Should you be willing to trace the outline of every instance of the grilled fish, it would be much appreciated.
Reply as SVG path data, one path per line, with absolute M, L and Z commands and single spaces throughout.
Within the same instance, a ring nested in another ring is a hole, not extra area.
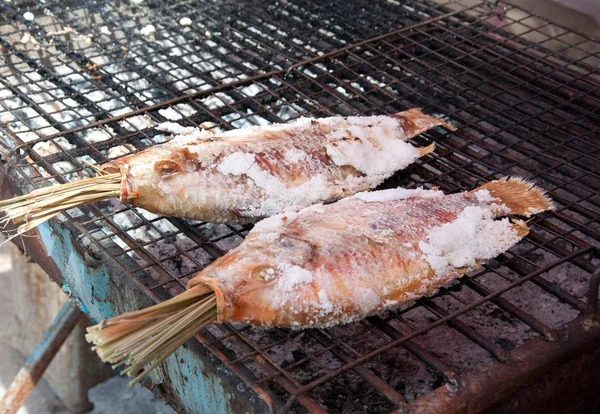
M 521 179 L 513 178 L 488 183 L 473 191 L 450 195 L 435 190 L 388 190 L 359 194 L 330 205 L 315 205 L 295 213 L 283 213 L 259 222 L 240 246 L 220 258 L 189 282 L 188 290 L 198 285 L 207 285 L 217 294 L 218 321 L 241 322 L 262 326 L 295 327 L 321 327 L 350 322 L 419 297 L 462 275 L 510 248 L 528 233 L 528 227 L 520 220 L 497 219 L 512 214 L 527 216 L 553 207 L 542 191 Z
M 339 117 L 316 119 L 302 118 L 292 123 L 239 129 L 216 135 L 204 130 L 201 134 L 181 135 L 167 143 L 115 161 L 106 167 L 107 172 L 119 170 L 122 175 L 121 200 L 125 202 L 165 216 L 176 216 L 218 223 L 244 223 L 280 213 L 286 209 L 294 210 L 317 203 L 332 201 L 375 187 L 395 172 L 406 167 L 419 157 L 433 150 L 433 146 L 419 149 L 405 142 L 435 126 L 453 127 L 440 119 L 425 115 L 419 109 L 411 109 L 394 115 L 343 118 Z
M 103 166 L 100 176 L 36 190 L 29 194 L 0 202 L 0 211 L 6 214 L 0 222 L 24 222 L 15 235 L 22 234 L 64 210 L 101 200 L 117 197 L 123 202 L 162 215 L 194 219 L 216 223 L 247 223 L 288 210 L 296 210 L 316 203 L 329 202 L 375 187 L 385 179 L 434 149 L 434 144 L 417 149 L 405 141 L 438 125 L 454 131 L 453 126 L 440 119 L 423 114 L 418 108 L 387 116 L 337 117 L 317 119 L 301 118 L 292 123 L 246 128 L 215 134 L 209 131 L 183 127 L 172 123 L 181 133 L 169 142 L 117 160 Z

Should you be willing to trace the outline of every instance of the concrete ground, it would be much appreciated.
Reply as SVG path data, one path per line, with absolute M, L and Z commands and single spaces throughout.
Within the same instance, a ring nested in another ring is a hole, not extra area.
M 0 396 L 11 382 L 13 378 L 25 361 L 28 355 L 22 355 L 15 347 L 14 339 L 18 334 L 20 328 L 15 320 L 10 273 L 12 269 L 12 264 L 10 250 L 8 245 L 3 245 L 0 249 L 0 327 L 0 391 Z M 94 405 L 94 409 L 89 414 L 129 414 L 133 413 L 156 414 L 174 414 L 173 410 L 162 402 L 155 399 L 151 392 L 138 385 L 130 388 L 128 384 L 129 379 L 116 376 L 90 390 L 90 398 Z M 18 414 L 65 414 L 69 413 L 50 387 L 48 383 L 42 378 Z

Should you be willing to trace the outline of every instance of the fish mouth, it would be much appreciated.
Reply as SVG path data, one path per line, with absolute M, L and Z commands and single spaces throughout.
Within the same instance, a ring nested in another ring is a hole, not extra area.
M 138 190 L 136 189 L 135 184 L 129 173 L 129 165 L 122 161 L 114 161 L 103 165 L 102 170 L 108 173 L 115 173 L 120 172 L 122 179 L 121 178 L 120 196 L 119 201 L 122 203 L 126 203 L 134 199 L 139 198 L 140 194 Z
M 212 277 L 205 277 L 197 277 L 189 281 L 187 285 L 188 290 L 199 285 L 205 285 L 212 289 L 216 296 L 217 308 L 217 319 L 218 323 L 223 323 L 230 319 L 233 314 L 233 303 L 231 297 L 231 293 L 220 280 Z

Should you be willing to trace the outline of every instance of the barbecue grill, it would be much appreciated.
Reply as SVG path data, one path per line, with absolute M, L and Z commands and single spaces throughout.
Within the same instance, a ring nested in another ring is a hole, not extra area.
M 304 330 L 260 329 L 238 324 L 210 325 L 156 369 L 145 385 L 181 412 L 455 412 L 543 410 L 583 412 L 598 409 L 600 327 L 596 319 L 600 273 L 600 167 L 599 163 L 600 45 L 587 36 L 500 1 L 377 1 L 313 2 L 303 0 L 168 2 L 154 1 L 76 2 L 2 1 L 0 31 L 0 127 L 3 152 L 2 199 L 41 187 L 95 175 L 94 166 L 164 141 L 169 137 L 153 127 L 167 121 L 187 126 L 229 129 L 308 117 L 385 114 L 417 106 L 458 126 L 457 132 L 431 131 L 415 140 L 419 147 L 435 142 L 438 149 L 387 181 L 383 187 L 437 187 L 446 192 L 469 190 L 484 182 L 512 174 L 527 177 L 547 189 L 559 208 L 532 219 L 530 236 L 480 269 L 399 310 L 340 327 Z M 206 265 L 240 243 L 251 227 L 219 225 L 158 216 L 108 200 L 68 211 L 15 242 L 47 271 L 95 322 L 167 299 L 183 291 L 188 280 Z

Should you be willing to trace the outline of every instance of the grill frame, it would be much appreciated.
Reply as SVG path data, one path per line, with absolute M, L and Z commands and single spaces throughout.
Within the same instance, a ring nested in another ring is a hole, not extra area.
M 29 110 L 10 108 L 0 112 L 13 115 L 39 137 L 26 143 L 19 138 L 20 129 L 0 124 L 0 128 L 11 143 L 3 175 L 19 183 L 18 188 L 5 190 L 6 197 L 52 181 L 65 182 L 55 163 L 65 161 L 75 166 L 71 173 L 93 174 L 93 169 L 77 158 L 88 154 L 96 164 L 108 161 L 107 148 L 116 144 L 144 147 L 161 139 L 152 128 L 139 129 L 130 121 L 143 114 L 160 123 L 167 120 L 158 110 L 177 104 L 187 104 L 198 112 L 178 120 L 186 127 L 214 120 L 227 129 L 248 121 L 280 121 L 286 110 L 313 116 L 389 112 L 425 103 L 426 112 L 441 112 L 460 127 L 454 134 L 432 131 L 415 140 L 418 144 L 438 143 L 437 151 L 384 185 L 436 185 L 449 192 L 468 190 L 483 182 L 536 162 L 538 173 L 527 176 L 551 185 L 550 195 L 565 208 L 532 220 L 533 233 L 527 240 L 530 251 L 507 253 L 491 264 L 386 319 L 374 317 L 362 322 L 364 333 L 378 332 L 387 344 L 363 355 L 330 331 L 308 331 L 304 335 L 322 344 L 320 352 L 307 351 L 293 331 L 265 348 L 246 336 L 249 328 L 223 325 L 225 336 L 217 338 L 209 329 L 196 337 L 203 346 L 189 345 L 202 361 L 225 366 L 238 377 L 224 388 L 233 392 L 241 383 L 262 399 L 253 409 L 301 409 L 297 403 L 316 413 L 323 409 L 307 392 L 351 370 L 399 410 L 422 409 L 446 392 L 463 400 L 476 397 L 480 409 L 499 399 L 499 394 L 475 396 L 469 393 L 478 381 L 477 374 L 460 375 L 412 339 L 445 324 L 487 351 L 498 366 L 517 366 L 520 353 L 527 353 L 529 343 L 509 352 L 457 318 L 488 301 L 544 338 L 529 340 L 555 357 L 540 358 L 522 366 L 528 371 L 587 347 L 599 338 L 593 322 L 597 303 L 598 271 L 592 263 L 592 255 L 598 260 L 597 215 L 592 209 L 599 193 L 592 180 L 599 170 L 585 171 L 597 150 L 583 151 L 568 144 L 593 140 L 597 131 L 598 73 L 583 59 L 575 62 L 505 31 L 512 25 L 524 25 L 531 16 L 513 20 L 506 14 L 515 7 L 505 5 L 505 26 L 499 30 L 487 22 L 498 12 L 485 1 L 455 10 L 453 4 L 410 3 L 414 10 L 427 12 L 427 19 L 414 17 L 412 23 L 391 31 L 364 30 L 373 36 L 362 39 L 350 36 L 351 44 L 341 47 L 339 37 L 325 35 L 331 42 L 321 56 L 291 46 L 289 50 L 258 42 L 252 56 L 259 50 L 272 50 L 271 60 L 288 64 L 278 68 L 265 64 L 260 73 L 183 96 L 158 80 L 148 83 L 161 90 L 150 105 L 113 80 L 130 67 L 138 68 L 140 79 L 157 78 L 128 57 L 116 58 L 125 69 L 112 74 L 85 55 L 88 48 L 74 49 L 72 40 L 56 43 L 43 25 L 18 19 L 18 23 L 34 34 L 43 32 L 44 47 L 65 54 L 88 73 L 73 84 L 44 67 L 43 59 L 29 59 L 30 49 L 11 45 L 7 57 L 21 60 L 35 72 L 56 84 L 50 91 L 65 90 L 90 114 L 75 118 L 68 128 L 28 94 L 3 79 L 2 84 L 38 115 L 28 117 Z M 186 280 L 207 263 L 189 253 L 200 248 L 214 259 L 226 251 L 218 243 L 243 236 L 249 227 L 227 226 L 226 233 L 207 238 L 206 226 L 178 219 L 154 217 L 126 208 L 94 205 L 80 210 L 83 215 L 68 216 L 66 221 L 52 220 L 41 243 L 25 239 L 21 242 L 60 283 L 72 283 L 44 254 L 52 230 L 68 240 L 89 268 L 108 261 L 110 284 L 118 283 L 119 273 L 125 273 L 127 287 L 136 298 L 131 304 L 117 303 L 104 317 L 162 300 L 185 288 Z M 400 346 L 428 367 L 446 384 L 409 404 L 403 395 L 363 365 L 379 353 Z M 552 328 L 501 296 L 503 289 L 491 290 L 479 281 L 487 274 L 494 274 L 517 286 L 529 281 L 585 314 L 558 328 Z M 269 356 L 268 351 L 289 340 L 311 361 L 319 364 L 319 356 L 330 352 L 343 366 L 303 385 L 289 372 L 306 362 L 301 359 L 283 368 Z M 566 261 L 592 275 L 587 304 L 541 276 Z M 111 114 L 87 97 L 86 84 L 95 81 L 106 91 L 120 91 L 131 111 L 120 115 Z M 160 30 L 174 29 L 174 10 L 149 2 L 147 6 L 131 6 L 126 10 L 141 10 L 140 24 L 152 21 Z M 444 295 L 456 299 L 461 288 L 474 290 L 481 298 L 451 313 L 434 301 Z M 149 246 L 176 239 L 180 233 L 196 244 L 190 249 L 168 242 L 176 251 L 158 261 Z M 402 317 L 420 306 L 439 318 L 421 329 L 414 329 Z M 204 36 L 218 45 L 233 36 L 253 37 L 229 21 L 220 35 Z M 167 262 L 178 257 L 186 257 L 197 267 L 174 278 Z M 231 6 L 226 18 L 245 11 L 231 3 L 194 10 L 197 15 L 209 16 Z M 537 250 L 553 254 L 558 259 L 544 267 L 527 255 Z M 126 230 L 115 222 L 115 216 L 132 210 L 137 224 Z M 160 236 L 148 242 L 139 242 L 128 233 L 144 228 Z M 86 132 L 101 129 L 111 137 L 92 146 L 86 139 Z M 252 379 L 245 361 L 252 361 L 268 374 L 262 379 Z M 164 396 L 181 409 L 191 410 L 182 399 L 172 395 L 181 391 L 172 389 Z M 32 147 L 45 141 L 58 151 L 45 157 Z M 219 108 L 208 108 L 203 99 L 223 92 Z M 234 358 L 227 357 L 227 339 L 245 351 Z M 284 3 L 292 11 L 304 7 L 311 22 L 311 3 Z M 325 10 L 348 26 L 350 20 L 341 12 Z M 401 321 L 410 328 L 408 334 L 391 325 L 390 320 Z M 280 401 L 282 394 L 274 391 L 271 382 L 287 390 L 287 401 Z M 100 50 L 112 57 L 119 55 L 99 40 Z M 243 88 L 255 84 L 260 91 L 253 95 L 244 94 Z M 75 294 L 85 305 L 95 301 L 80 291 Z M 0 41 L 6 50 L 11 33 L 3 32 Z M 43 118 L 49 126 L 31 127 L 35 118 Z M 168 235 L 158 224 L 166 220 L 173 229 Z M 81 31 L 72 18 L 55 17 Z M 570 137 L 563 141 L 551 134 L 557 129 Z M 397 64 L 403 77 L 393 76 L 390 64 Z M 25 9 L 4 5 L 16 17 Z M 197 44 L 199 38 L 188 35 L 183 44 Z M 42 136 L 40 131 L 52 126 L 57 132 Z M 573 217 L 571 210 L 589 220 L 586 224 Z M 151 48 L 151 42 L 142 38 L 140 49 Z M 535 115 L 523 118 L 515 112 L 527 110 Z M 501 76 L 484 77 L 494 67 Z M 464 54 L 453 60 L 442 53 Z M 195 66 L 184 61 L 183 67 L 190 72 Z M 0 98 L 0 106 L 6 109 L 8 98 Z M 568 161 L 553 152 L 561 148 Z M 292 25 L 284 28 L 295 34 L 299 30 Z M 476 39 L 489 43 L 477 49 Z M 521 276 L 511 279 L 506 268 Z M 366 17 L 363 28 L 376 21 Z M 565 231 L 560 225 L 566 222 L 573 226 Z M 63 148 L 61 138 L 74 148 Z M 115 236 L 125 244 L 117 247 Z M 201 79 L 202 71 L 191 72 Z M 52 177 L 35 177 L 44 172 Z M 414 78 L 424 81 L 420 88 Z M 98 237 L 107 228 L 112 232 Z M 232 113 L 238 118 L 222 118 Z M 524 132 L 526 138 L 513 137 Z M 539 26 L 528 32 L 540 32 Z M 551 172 L 560 169 L 560 176 Z

